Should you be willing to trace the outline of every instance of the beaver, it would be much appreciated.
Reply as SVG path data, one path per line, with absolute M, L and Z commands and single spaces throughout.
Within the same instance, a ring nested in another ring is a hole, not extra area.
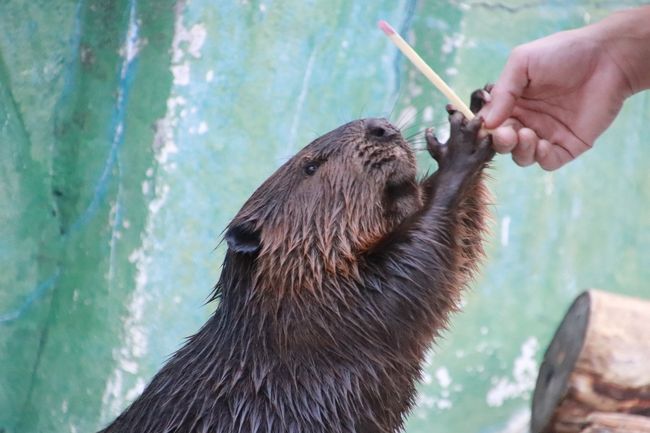
M 468 283 L 482 255 L 482 240 L 485 229 L 487 191 L 483 183 L 483 172 L 494 154 L 489 136 L 480 136 L 481 118 L 469 120 L 449 106 L 450 136 L 446 144 L 438 141 L 430 128 L 426 133 L 427 150 L 438 163 L 437 171 L 418 182 L 414 153 L 397 128 L 383 118 L 354 120 L 316 139 L 283 165 L 254 192 L 225 230 L 227 250 L 212 300 L 220 300 L 214 314 L 157 373 L 141 395 L 102 432 L 319 433 L 387 433 L 401 430 L 406 413 L 412 408 L 426 350 L 446 324 L 449 313 L 457 309 L 462 288 Z M 477 90 L 472 97 L 472 110 L 478 110 L 486 94 Z

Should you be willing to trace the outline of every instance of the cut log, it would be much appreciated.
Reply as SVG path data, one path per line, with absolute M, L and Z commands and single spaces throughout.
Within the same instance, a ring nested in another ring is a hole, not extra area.
M 544 356 L 533 397 L 531 427 L 532 433 L 577 433 L 582 430 L 590 413 L 595 412 L 615 412 L 650 416 L 650 301 L 591 290 L 582 294 L 575 300 L 560 325 Z
M 650 433 L 650 418 L 644 416 L 614 413 L 594 412 L 587 417 L 587 425 L 581 431 L 581 433 Z

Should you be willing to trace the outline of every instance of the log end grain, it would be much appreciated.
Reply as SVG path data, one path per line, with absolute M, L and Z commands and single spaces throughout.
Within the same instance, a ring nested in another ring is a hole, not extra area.
M 568 382 L 583 346 L 589 321 L 591 299 L 587 291 L 578 296 L 569 309 L 560 325 L 543 358 L 536 384 L 532 405 L 531 433 L 538 433 L 546 432 L 550 427 L 556 407 L 566 394 L 568 390 Z

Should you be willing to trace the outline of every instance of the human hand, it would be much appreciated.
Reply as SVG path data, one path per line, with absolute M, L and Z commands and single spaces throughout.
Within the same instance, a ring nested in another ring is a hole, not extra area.
M 634 92 L 616 57 L 607 48 L 596 25 L 559 33 L 516 47 L 512 52 L 501 75 L 491 91 L 491 101 L 480 112 L 487 128 L 493 129 L 493 146 L 498 153 L 512 153 L 513 160 L 520 166 L 527 166 L 536 162 L 545 170 L 555 170 L 592 147 L 595 140 L 612 123 L 622 106 L 623 100 Z

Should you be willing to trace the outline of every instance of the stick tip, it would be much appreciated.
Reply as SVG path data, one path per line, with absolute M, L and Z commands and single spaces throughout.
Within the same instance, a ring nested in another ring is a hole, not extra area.
M 378 23 L 378 27 L 388 36 L 392 35 L 396 33 L 392 26 L 389 23 L 384 20 L 380 20 Z

